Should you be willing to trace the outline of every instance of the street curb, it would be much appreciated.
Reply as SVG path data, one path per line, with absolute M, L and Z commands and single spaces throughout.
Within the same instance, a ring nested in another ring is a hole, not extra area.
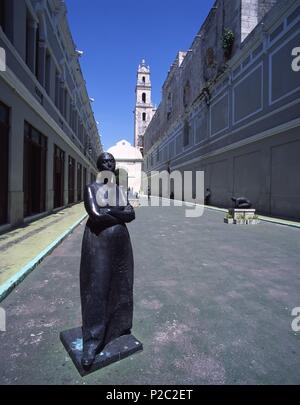
M 295 228 L 300 229 L 300 223 L 292 221 L 284 220 L 285 219 L 280 219 L 273 217 L 269 217 L 261 215 L 258 214 L 258 216 L 261 221 L 279 225 L 291 227 Z M 205 206 L 207 205 L 203 206 L 207 209 L 214 211 L 226 212 L 229 210 L 225 209 L 212 206 Z
M 6 298 L 18 284 L 19 284 L 34 270 L 37 265 L 41 263 L 45 257 L 51 253 L 75 228 L 88 216 L 85 214 L 62 234 L 55 241 L 50 244 L 32 260 L 23 267 L 13 276 L 3 284 L 0 288 L 0 302 Z
M 264 222 L 266 222 L 279 225 L 291 227 L 295 228 L 300 229 L 300 222 L 286 220 L 273 217 L 264 216 L 262 215 L 258 215 L 260 220 Z M 171 201 L 175 201 L 179 203 L 181 203 L 187 206 L 191 206 L 191 205 L 203 207 L 206 209 L 213 211 L 226 212 L 228 212 L 228 209 L 218 207 L 214 206 L 210 206 L 186 201 L 176 200 L 172 200 L 165 198 L 159 197 L 163 199 Z

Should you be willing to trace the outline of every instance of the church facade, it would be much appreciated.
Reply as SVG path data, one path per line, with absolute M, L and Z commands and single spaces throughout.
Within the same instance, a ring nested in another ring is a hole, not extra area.
M 161 102 L 144 135 L 144 170 L 151 180 L 151 171 L 205 171 L 205 187 L 210 189 L 212 206 L 231 207 L 231 197 L 243 195 L 251 200 L 258 212 L 268 215 L 300 219 L 300 184 L 298 179 L 300 170 L 300 73 L 292 69 L 294 49 L 300 46 L 300 0 L 271 1 L 261 0 L 217 0 L 188 51 L 179 53 L 170 70 L 163 86 Z
M 116 168 L 125 170 L 128 176 L 128 186 L 134 195 L 140 193 L 141 185 L 141 181 L 142 167 L 143 157 L 139 149 L 132 146 L 127 140 L 122 140 L 112 147 L 108 149 L 108 152 L 112 154 L 116 161 Z

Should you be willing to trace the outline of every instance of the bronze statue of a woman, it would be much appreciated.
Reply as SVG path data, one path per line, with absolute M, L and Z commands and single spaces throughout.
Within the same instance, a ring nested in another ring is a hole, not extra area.
M 80 271 L 80 285 L 82 312 L 82 323 L 83 351 L 81 363 L 83 368 L 87 369 L 92 365 L 97 354 L 102 351 L 106 344 L 119 337 L 131 333 L 133 312 L 133 256 L 131 243 L 126 224 L 135 219 L 135 214 L 134 210 L 122 193 L 122 189 L 112 182 L 109 173 L 114 173 L 116 168 L 115 158 L 110 153 L 103 153 L 98 157 L 97 166 L 100 173 L 105 173 L 106 178 L 88 185 L 85 190 L 84 197 L 85 208 L 89 216 L 85 229 L 83 238 Z M 99 200 L 115 189 L 115 204 L 104 204 Z

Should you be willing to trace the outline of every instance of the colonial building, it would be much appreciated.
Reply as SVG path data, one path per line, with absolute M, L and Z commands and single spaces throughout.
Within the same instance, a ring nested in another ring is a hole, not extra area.
M 134 146 L 139 149 L 143 155 L 143 140 L 144 134 L 155 112 L 151 99 L 151 93 L 152 91 L 150 73 L 150 67 L 146 65 L 145 59 L 141 61 L 143 62 L 139 65 L 137 74 L 136 97 L 136 103 L 134 113 L 134 133 L 135 131 L 134 140 Z
M 122 140 L 108 150 L 114 157 L 116 161 L 117 165 L 117 169 L 122 169 L 126 171 L 128 175 L 128 186 L 134 194 L 137 193 L 139 194 L 141 189 L 141 180 L 143 156 L 142 155 L 138 148 L 133 147 L 128 141 Z
M 176 170 L 203 170 L 205 174 L 205 188 L 211 189 L 211 204 L 226 207 L 231 206 L 231 197 L 243 195 L 251 200 L 260 213 L 277 216 L 300 218 L 300 73 L 292 68 L 294 49 L 300 46 L 300 0 L 294 0 L 217 0 L 188 51 L 179 53 L 169 72 L 163 87 L 161 102 L 144 136 L 145 169 L 150 177 L 151 170 Z
M 78 58 L 82 54 L 76 48 L 68 25 L 65 2 L 58 0 L 0 0 L 0 47 L 4 49 L 6 56 L 6 70 L 0 72 L 0 218 L 1 230 L 36 216 L 82 200 L 84 185 L 93 180 L 96 173 L 96 157 L 102 149 L 96 124 Z

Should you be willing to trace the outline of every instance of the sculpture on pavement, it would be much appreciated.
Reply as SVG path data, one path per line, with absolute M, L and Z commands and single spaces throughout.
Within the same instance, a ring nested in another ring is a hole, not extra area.
M 133 269 L 134 265 L 132 248 L 129 234 L 125 224 L 135 220 L 135 213 L 133 208 L 128 202 L 127 197 L 116 183 L 114 174 L 116 166 L 114 157 L 108 153 L 103 153 L 98 157 L 97 166 L 100 173 L 96 181 L 86 187 L 84 197 L 84 205 L 89 217 L 86 224 L 82 244 L 82 250 L 80 270 L 80 287 L 82 311 L 82 327 L 83 349 L 81 364 L 84 369 L 88 369 L 93 363 L 97 354 L 110 342 L 123 335 L 130 335 L 132 326 L 133 308 Z
M 235 208 L 240 209 L 250 209 L 252 206 L 252 204 L 249 199 L 248 199 L 244 197 L 232 197 L 231 199 L 234 203 L 235 204 Z

